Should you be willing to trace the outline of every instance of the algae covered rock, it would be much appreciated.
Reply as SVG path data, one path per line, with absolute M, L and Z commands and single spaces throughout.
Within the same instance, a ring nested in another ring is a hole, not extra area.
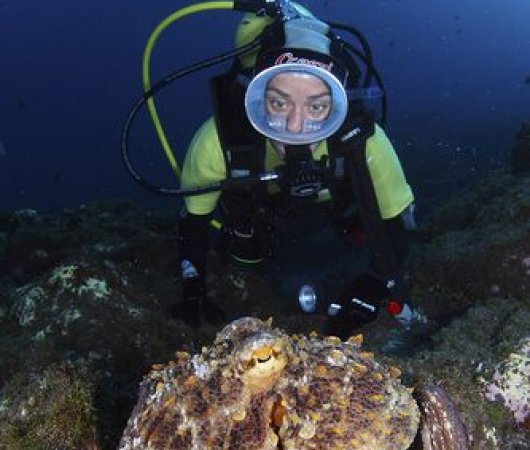
M 99 450 L 96 433 L 96 412 L 93 399 L 95 389 L 84 368 L 68 364 L 55 364 L 40 373 L 34 373 L 27 376 L 18 375 L 9 381 L 3 390 L 0 402 L 0 450 Z
M 513 406 L 521 414 L 528 406 L 528 366 L 525 367 L 524 348 L 520 337 L 529 334 L 530 312 L 525 305 L 512 299 L 492 298 L 476 304 L 433 335 L 433 349 L 395 360 L 393 364 L 400 364 L 409 383 L 422 384 L 435 382 L 441 383 L 450 395 L 464 422 L 469 436 L 470 448 L 474 450 L 492 449 L 505 450 L 516 450 L 530 446 L 530 435 L 524 424 L 518 424 L 509 408 Z M 491 401 L 490 397 L 495 392 L 496 401 Z
M 520 424 L 530 427 L 530 335 L 520 342 L 516 349 L 504 360 L 496 366 L 494 373 L 491 380 L 487 385 L 486 390 L 486 398 L 492 401 L 499 400 L 513 413 L 515 421 Z

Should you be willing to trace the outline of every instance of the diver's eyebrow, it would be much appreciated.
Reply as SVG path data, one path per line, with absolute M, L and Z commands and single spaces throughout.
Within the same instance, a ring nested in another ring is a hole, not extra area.
M 289 98 L 291 97 L 289 93 L 285 92 L 278 88 L 274 87 L 269 87 L 266 89 L 266 93 L 270 91 L 273 91 L 280 95 L 284 97 Z M 322 97 L 331 97 L 331 96 L 328 91 L 316 94 L 306 97 L 310 100 L 314 100 L 318 99 Z
M 267 94 L 270 91 L 272 91 L 284 97 L 285 97 L 289 98 L 290 96 L 291 95 L 286 92 L 285 92 L 280 89 L 273 87 L 268 87 L 266 91 Z
M 308 97 L 308 99 L 314 100 L 318 99 L 322 97 L 331 97 L 331 95 L 327 92 L 323 92 L 325 93 L 316 94 Z

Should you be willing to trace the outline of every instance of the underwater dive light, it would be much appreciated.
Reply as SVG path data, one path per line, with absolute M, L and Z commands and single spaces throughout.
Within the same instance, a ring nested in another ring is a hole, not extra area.
M 299 291 L 298 298 L 299 304 L 301 308 L 304 312 L 311 313 L 316 310 L 317 302 L 317 297 L 316 292 L 313 286 L 309 284 L 306 284 L 301 287 Z

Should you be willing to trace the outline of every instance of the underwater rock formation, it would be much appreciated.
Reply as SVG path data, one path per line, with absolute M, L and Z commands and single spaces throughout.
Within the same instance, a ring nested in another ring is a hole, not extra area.
M 188 331 L 167 320 L 166 312 L 159 299 L 169 285 L 172 296 L 178 287 L 173 276 L 159 276 L 167 265 L 173 270 L 174 251 L 171 246 L 174 231 L 173 222 L 144 212 L 128 203 L 85 206 L 55 214 L 41 214 L 26 211 L 0 215 L 0 234 L 6 236 L 0 257 L 0 388 L 19 375 L 44 371 L 53 362 L 68 361 L 84 364 L 90 372 L 98 389 L 97 409 L 99 418 L 106 426 L 98 433 L 105 448 L 115 448 L 128 414 L 135 395 L 128 385 L 134 385 L 154 360 L 170 357 L 175 341 L 191 342 Z M 5 444 L 0 438 L 0 449 Z
M 90 380 L 85 368 L 68 364 L 54 364 L 41 373 L 33 373 L 28 376 L 19 376 L 12 379 L 4 389 L 0 411 L 0 448 L 7 450 L 47 450 L 51 449 L 70 450 L 99 450 L 96 429 L 96 411 L 94 403 L 94 386 Z
M 530 293 L 529 259 L 530 255 L 530 176 L 515 177 L 503 172 L 496 172 L 476 186 L 469 188 L 454 200 L 438 210 L 423 226 L 421 233 L 421 242 L 412 249 L 409 268 L 416 296 L 427 298 L 424 307 L 431 316 L 449 315 L 463 311 L 478 300 L 494 296 L 524 298 Z
M 513 413 L 515 421 L 519 424 L 523 425 L 527 428 L 530 428 L 530 336 L 521 341 L 516 351 L 510 354 L 508 358 L 497 365 L 493 375 L 491 381 L 486 384 L 486 390 L 485 394 L 487 399 L 492 401 L 499 400 Z
M 17 378 L 32 373 L 43 373 L 53 362 L 70 361 L 86 364 L 99 393 L 94 404 L 99 419 L 98 434 L 102 450 L 115 450 L 136 399 L 138 382 L 152 364 L 170 359 L 175 348 L 184 348 L 192 355 L 214 338 L 217 329 L 206 325 L 196 330 L 168 317 L 167 306 L 178 299 L 179 293 L 176 218 L 152 213 L 128 203 L 93 204 L 47 215 L 30 210 L 0 213 L 0 404 L 7 399 L 7 386 Z M 422 350 L 384 360 L 403 369 L 402 379 L 408 386 L 437 382 L 447 390 L 465 421 L 473 450 L 490 449 L 512 450 L 530 447 L 528 432 L 515 422 L 512 412 L 500 402 L 485 399 L 485 386 L 510 355 L 521 350 L 517 345 L 530 330 L 530 231 L 530 177 L 496 173 L 449 202 L 423 225 L 408 266 L 414 303 L 422 307 L 434 324 L 428 334 L 419 336 Z M 236 315 L 273 316 L 276 325 L 293 333 L 307 334 L 321 323 L 318 319 L 293 312 L 286 313 L 285 299 L 277 295 L 267 279 L 258 274 L 246 278 L 245 288 L 235 287 L 213 257 L 213 272 L 220 283 L 210 292 L 222 307 L 234 309 Z M 378 320 L 362 329 L 366 350 L 379 351 L 395 325 L 383 312 Z

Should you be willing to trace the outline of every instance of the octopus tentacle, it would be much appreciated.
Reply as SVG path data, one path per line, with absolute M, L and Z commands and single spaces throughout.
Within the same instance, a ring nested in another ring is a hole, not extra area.
M 424 450 L 469 450 L 469 444 L 466 430 L 459 413 L 446 390 L 441 386 L 433 384 L 429 384 L 416 389 L 414 395 L 419 405 L 421 413 L 421 435 Z

